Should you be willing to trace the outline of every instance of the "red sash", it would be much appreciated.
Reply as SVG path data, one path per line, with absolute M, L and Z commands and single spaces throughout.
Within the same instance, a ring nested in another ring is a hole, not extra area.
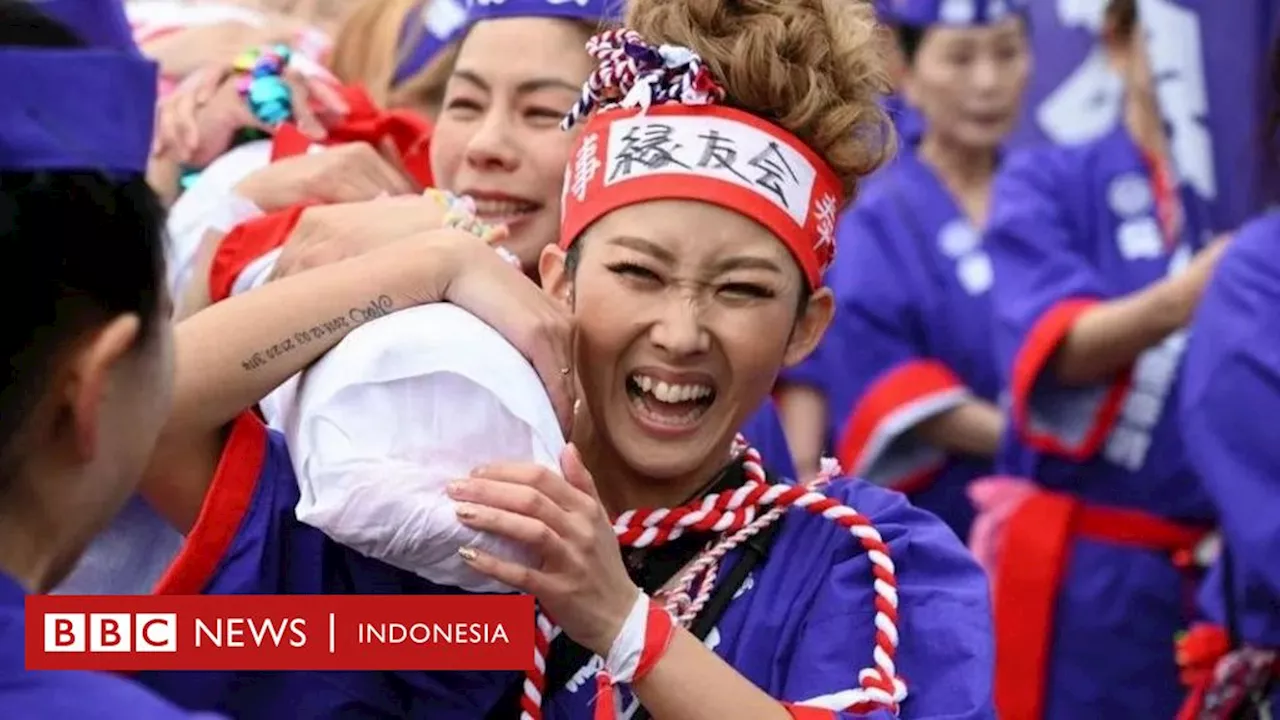
M 1053 640 L 1055 605 L 1074 539 L 1081 538 L 1168 553 L 1174 562 L 1191 564 L 1197 545 L 1210 533 L 1210 529 L 1185 526 L 1143 512 L 1088 505 L 1069 495 L 1040 491 L 1023 502 L 1006 523 L 1001 540 L 994 580 L 997 664 L 996 677 L 996 704 L 1002 720 L 1040 720 L 1044 717 L 1049 659 Z

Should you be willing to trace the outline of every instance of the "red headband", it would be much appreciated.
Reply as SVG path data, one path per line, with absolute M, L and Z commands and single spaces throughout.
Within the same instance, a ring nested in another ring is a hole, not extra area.
M 567 169 L 563 200 L 560 247 L 567 249 L 588 226 L 616 208 L 652 200 L 687 199 L 711 203 L 741 213 L 769 229 L 786 244 L 799 263 L 812 288 L 820 287 L 824 272 L 834 256 L 834 233 L 843 190 L 837 176 L 818 155 L 791 133 L 756 116 L 724 106 L 670 103 L 637 109 L 613 109 L 593 114 L 580 134 Z

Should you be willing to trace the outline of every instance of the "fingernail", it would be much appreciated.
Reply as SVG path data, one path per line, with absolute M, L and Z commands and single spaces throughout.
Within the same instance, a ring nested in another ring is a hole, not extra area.
M 465 494 L 467 487 L 467 483 L 464 481 L 455 481 L 446 486 L 446 492 L 451 496 L 459 496 Z
M 458 518 L 463 519 L 473 519 L 477 516 L 476 509 L 472 505 L 464 503 L 458 503 L 455 508 L 455 512 Z
M 477 551 L 470 547 L 464 547 L 458 547 L 458 555 L 462 557 L 465 561 L 474 562 L 478 557 Z
M 475 468 L 470 472 L 470 477 L 482 477 L 486 475 L 488 470 L 488 465 L 483 465 Z

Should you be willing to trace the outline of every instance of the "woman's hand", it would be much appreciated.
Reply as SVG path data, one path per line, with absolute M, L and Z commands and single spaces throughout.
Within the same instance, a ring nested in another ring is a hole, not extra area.
M 270 130 L 253 115 L 237 88 L 237 76 L 232 64 L 233 56 L 190 74 L 175 90 L 158 104 L 156 130 L 152 155 L 195 167 L 204 167 L 227 150 L 236 132 L 243 128 Z M 326 128 L 341 120 L 350 110 L 339 92 L 320 79 L 306 76 L 295 68 L 286 68 L 284 79 L 291 92 L 291 105 L 295 123 L 303 133 L 317 140 L 325 138 Z
M 536 596 L 546 614 L 577 642 L 602 657 L 607 655 L 640 592 L 625 570 L 615 534 L 576 446 L 568 445 L 560 457 L 563 476 L 533 463 L 493 464 L 474 470 L 469 478 L 453 483 L 447 491 L 457 503 L 457 518 L 470 528 L 495 534 L 529 546 L 542 557 L 541 567 L 532 568 L 499 559 L 469 547 L 459 551 L 471 567 L 504 583 Z
M 468 239 L 459 255 L 461 263 L 443 290 L 443 299 L 470 311 L 493 327 L 525 356 L 543 381 L 566 437 L 572 428 L 576 390 L 576 379 L 572 363 L 572 321 L 564 308 L 491 247 L 474 236 L 457 231 L 450 231 Z
M 379 198 L 363 202 L 313 206 L 303 211 L 296 227 L 284 245 L 271 273 L 271 281 L 362 254 L 413 235 L 447 227 L 449 218 L 447 209 L 434 199 L 420 195 Z M 505 229 L 498 229 L 495 234 L 496 240 L 505 237 Z
M 305 203 L 359 203 L 390 195 L 409 195 L 421 192 L 419 185 L 398 166 L 399 160 L 393 148 L 376 149 L 367 143 L 351 143 L 328 148 L 321 152 L 303 154 L 274 162 L 250 174 L 235 187 L 236 194 L 253 203 L 267 213 Z
M 1182 325 L 1189 323 L 1210 280 L 1216 267 L 1227 247 L 1232 235 L 1224 234 L 1217 237 L 1192 258 L 1183 272 L 1173 278 L 1184 316 Z
M 264 18 L 262 25 L 254 25 L 238 19 L 184 28 L 175 32 L 166 33 L 151 40 L 144 40 L 141 50 L 160 65 L 162 76 L 183 78 L 209 64 L 226 62 L 246 48 L 258 45 L 287 42 L 306 28 L 304 23 L 281 16 Z

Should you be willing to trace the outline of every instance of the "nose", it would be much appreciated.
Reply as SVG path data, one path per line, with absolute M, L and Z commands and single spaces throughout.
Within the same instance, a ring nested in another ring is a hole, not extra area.
M 983 58 L 976 63 L 973 72 L 973 82 L 976 90 L 985 93 L 990 92 L 997 88 L 1000 82 L 1002 69 L 997 61 L 992 58 Z
M 507 113 L 496 107 L 491 107 L 466 145 L 465 158 L 468 165 L 474 169 L 491 171 L 498 170 L 511 171 L 519 164 L 519 154 L 516 144 L 512 125 L 507 117 Z
M 673 359 L 695 357 L 710 350 L 710 336 L 704 324 L 702 308 L 697 296 L 694 292 L 674 291 L 662 301 L 660 311 L 650 330 L 650 341 Z

